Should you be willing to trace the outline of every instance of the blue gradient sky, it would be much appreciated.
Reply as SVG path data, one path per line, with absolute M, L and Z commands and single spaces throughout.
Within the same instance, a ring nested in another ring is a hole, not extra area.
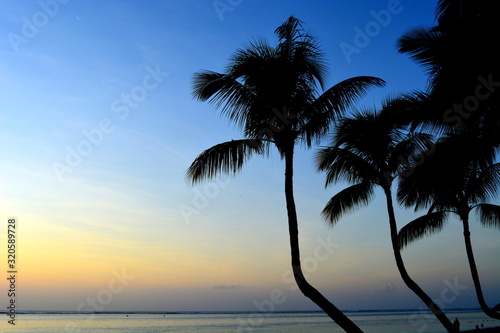
M 253 158 L 239 176 L 190 188 L 183 175 L 198 153 L 217 143 L 241 137 L 239 132 L 208 105 L 192 100 L 190 83 L 194 72 L 203 69 L 223 71 L 229 55 L 252 38 L 261 36 L 275 43 L 273 30 L 294 13 L 320 40 L 331 68 L 327 86 L 356 75 L 371 75 L 387 80 L 387 87 L 371 91 L 358 107 L 373 107 L 390 94 L 425 88 L 426 78 L 418 66 L 394 50 L 397 38 L 411 27 L 433 24 L 435 1 L 232 1 L 230 6 L 227 1 L 60 1 L 57 7 L 51 1 L 45 11 L 38 1 L 1 1 L 0 6 L 0 149 L 0 239 L 4 245 L 7 217 L 14 216 L 19 220 L 19 305 L 24 309 L 79 310 L 89 297 L 97 297 L 103 310 L 254 310 L 276 290 L 283 294 L 278 310 L 316 309 L 290 282 L 287 225 L 283 191 L 283 163 L 275 151 L 269 159 Z M 311 151 L 298 151 L 296 161 L 296 192 L 304 265 L 310 281 L 341 309 L 419 308 L 420 302 L 403 285 L 392 258 L 385 204 L 380 193 L 370 206 L 346 217 L 331 229 L 321 219 L 320 210 L 341 185 L 324 190 L 324 176 L 315 172 Z M 443 233 L 414 244 L 403 252 L 410 273 L 433 298 L 444 300 L 446 308 L 477 307 L 458 221 L 452 219 Z M 473 220 L 472 231 L 475 253 L 487 300 L 492 306 L 500 301 L 498 250 L 498 230 L 482 228 Z M 373 12 L 387 10 L 388 6 L 398 10 L 377 31 Z M 355 40 L 357 30 L 375 26 L 369 41 Z M 417 215 L 409 211 L 397 210 L 400 227 Z M 340 46 L 358 42 L 358 52 L 346 57 Z M 213 3 L 226 3 L 225 12 L 218 12 Z M 450 294 L 450 283 L 460 287 Z

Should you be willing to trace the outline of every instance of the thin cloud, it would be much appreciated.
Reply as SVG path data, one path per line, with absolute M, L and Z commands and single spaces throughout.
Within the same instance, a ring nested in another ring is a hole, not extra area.
M 390 294 L 394 294 L 395 293 L 397 288 L 396 287 L 394 284 L 390 283 L 386 283 L 376 291 L 378 292 L 376 293 L 388 295 Z
M 229 290 L 240 289 L 244 287 L 240 285 L 239 285 L 220 285 L 212 287 L 212 290 Z

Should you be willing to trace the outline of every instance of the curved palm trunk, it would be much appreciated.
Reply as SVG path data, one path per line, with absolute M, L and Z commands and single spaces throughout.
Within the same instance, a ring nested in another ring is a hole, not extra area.
M 470 235 L 469 223 L 468 218 L 468 214 L 463 214 L 461 217 L 463 224 L 463 231 L 465 242 L 466 251 L 471 272 L 472 278 L 476 292 L 477 298 L 483 312 L 491 318 L 500 319 L 500 313 L 496 312 L 489 308 L 485 301 L 482 290 L 473 252 L 471 240 Z
M 444 313 L 438 306 L 418 285 L 409 275 L 405 267 L 400 250 L 398 242 L 398 231 L 395 216 L 393 205 L 392 196 L 390 188 L 384 188 L 387 202 L 387 208 L 389 216 L 390 230 L 392 245 L 397 267 L 403 280 L 410 290 L 412 290 L 426 305 L 433 313 L 449 333 L 455 333 L 460 331 L 454 327 L 452 323 Z
M 300 256 L 298 232 L 298 223 L 294 198 L 293 191 L 293 146 L 285 154 L 285 194 L 288 218 L 291 252 L 291 260 L 294 277 L 297 284 L 302 293 L 322 309 L 330 318 L 347 332 L 353 333 L 364 332 L 356 325 L 307 281 L 303 274 L 301 267 Z

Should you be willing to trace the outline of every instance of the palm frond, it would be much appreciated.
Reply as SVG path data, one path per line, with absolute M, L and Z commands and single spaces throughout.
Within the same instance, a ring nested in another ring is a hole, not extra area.
M 433 203 L 437 204 L 441 207 L 451 207 L 458 205 L 459 193 L 463 192 L 463 185 L 466 178 L 464 173 L 465 167 L 460 161 L 461 158 L 469 158 L 469 156 L 460 150 L 460 146 L 450 146 L 450 139 L 446 140 L 436 140 L 434 145 L 429 146 L 429 151 L 414 157 L 408 161 L 410 166 L 409 170 L 400 174 L 397 194 L 398 202 L 407 207 L 414 206 L 415 211 L 428 207 Z
M 328 67 L 326 63 L 324 55 L 321 51 L 316 37 L 306 31 L 299 19 L 292 15 L 280 26 L 274 31 L 280 41 L 276 49 L 285 62 L 293 63 L 293 70 L 307 76 L 306 81 L 312 84 L 315 80 L 323 88 Z
M 420 217 L 412 221 L 402 228 L 401 229 L 398 234 L 398 241 L 400 249 L 402 249 L 407 246 L 414 241 L 433 234 L 440 232 L 443 228 L 445 224 L 447 216 L 447 213 L 443 211 L 438 212 L 430 213 Z
M 210 71 L 202 71 L 195 74 L 193 80 L 193 97 L 201 101 L 207 101 L 217 108 L 221 108 L 221 113 L 227 116 L 232 121 L 241 126 L 244 124 L 245 116 L 249 108 L 255 100 L 254 94 L 245 86 L 236 80 L 233 76 Z
M 393 149 L 389 158 L 389 170 L 396 172 L 400 175 L 406 175 L 411 169 L 415 165 L 415 161 L 425 158 L 424 154 L 428 154 L 432 153 L 432 145 L 433 147 L 432 135 L 424 133 L 418 132 L 416 133 L 410 133 L 407 138 L 398 142 Z
M 291 15 L 285 22 L 275 29 L 275 33 L 280 41 L 294 41 L 298 36 L 301 30 L 303 30 L 302 25 L 302 21 L 295 17 L 296 16 Z
M 216 145 L 204 151 L 195 159 L 186 172 L 186 178 L 190 180 L 193 185 L 204 180 L 212 179 L 221 174 L 234 174 L 240 170 L 245 162 L 254 154 L 263 154 L 267 152 L 268 146 L 267 142 L 256 139 L 244 139 L 240 140 L 233 140 Z
M 405 125 L 394 121 L 393 113 L 388 111 L 393 105 L 393 99 L 384 101 L 382 111 L 378 112 L 371 110 L 365 110 L 357 111 L 349 116 L 344 118 L 338 123 L 333 141 L 342 148 L 350 151 L 360 157 L 373 166 L 380 173 L 394 175 L 396 169 L 399 165 L 397 160 L 404 152 L 407 156 L 410 152 L 406 151 L 416 146 L 404 140 L 408 140 L 405 128 Z
M 459 7 L 459 2 L 458 2 L 451 0 L 438 0 L 438 3 L 436 7 L 436 18 L 439 22 L 440 21 L 447 16 L 459 16 L 456 12 Z
M 440 60 L 439 53 L 439 48 L 442 43 L 440 43 L 443 39 L 442 35 L 438 30 L 420 27 L 411 30 L 403 35 L 397 42 L 398 51 L 401 53 L 405 53 L 409 54 L 411 58 L 422 65 L 426 70 L 430 72 L 431 76 L 435 74 L 438 69 Z
M 384 113 L 386 117 L 390 117 L 393 123 L 401 125 L 408 125 L 410 131 L 417 131 L 437 133 L 438 134 L 443 132 L 442 109 L 432 104 L 431 95 L 427 92 L 418 90 L 414 90 L 391 98 L 387 104 L 380 113 Z M 439 109 L 438 119 L 436 119 L 436 109 Z
M 374 184 L 367 182 L 363 182 L 349 187 L 339 192 L 331 198 L 325 207 L 322 212 L 323 217 L 327 220 L 330 225 L 334 225 L 343 215 L 361 206 L 368 205 L 374 195 Z
M 427 173 L 427 169 L 422 170 L 421 166 L 426 164 L 427 162 L 415 168 L 411 167 L 406 171 L 401 173 L 398 180 L 397 197 L 398 203 L 403 206 L 409 208 L 413 206 L 415 211 L 428 207 L 434 203 L 438 193 L 444 193 L 439 191 L 433 187 L 435 176 L 431 173 Z
M 372 164 L 365 160 L 361 157 L 348 150 L 336 147 L 330 147 L 319 150 L 316 154 L 315 158 L 317 169 L 320 171 L 326 171 L 326 177 L 325 186 L 344 180 L 352 184 L 360 182 L 370 182 L 377 183 L 379 175 Z
M 495 198 L 499 191 L 500 177 L 500 162 L 495 164 L 491 165 L 478 175 L 471 175 L 471 179 L 469 181 L 469 189 L 471 198 L 476 202 L 480 203 Z
M 270 45 L 264 38 L 255 38 L 254 40 L 249 42 L 241 48 L 237 49 L 229 59 L 229 63 L 226 67 L 226 71 L 230 76 L 244 79 L 250 75 L 255 69 L 265 65 L 268 62 L 276 57 L 276 49 Z
M 315 143 L 329 131 L 331 124 L 344 115 L 347 110 L 353 105 L 355 101 L 361 97 L 372 87 L 381 87 L 385 85 L 385 81 L 376 77 L 366 76 L 358 76 L 341 81 L 326 91 L 314 100 L 309 106 L 307 112 L 309 119 L 301 130 L 302 136 L 308 147 Z
M 481 204 L 476 207 L 476 211 L 481 224 L 487 227 L 493 227 L 500 228 L 500 206 L 491 204 Z

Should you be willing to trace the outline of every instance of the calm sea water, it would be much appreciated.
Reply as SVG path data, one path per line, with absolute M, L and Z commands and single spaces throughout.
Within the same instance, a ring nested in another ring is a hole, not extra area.
M 285 332 L 289 333 L 298 332 L 318 333 L 323 332 L 344 332 L 323 313 L 309 312 L 295 312 L 293 313 L 201 313 L 197 314 L 189 313 L 174 314 L 140 313 L 86 314 L 36 313 L 17 314 L 15 326 L 8 324 L 6 315 L 2 314 L 3 319 L 0 323 L 0 332 L 25 333 L 93 332 L 112 333 L 132 333 L 147 332 L 151 333 L 170 332 L 222 333 L 237 332 Z M 412 332 L 440 333 L 445 332 L 435 318 L 427 312 L 417 311 L 361 311 L 345 313 L 367 333 L 408 333 Z M 450 319 L 458 318 L 461 323 L 461 329 L 474 329 L 476 325 L 487 327 L 500 326 L 500 321 L 489 319 L 481 311 L 459 310 L 447 312 Z

